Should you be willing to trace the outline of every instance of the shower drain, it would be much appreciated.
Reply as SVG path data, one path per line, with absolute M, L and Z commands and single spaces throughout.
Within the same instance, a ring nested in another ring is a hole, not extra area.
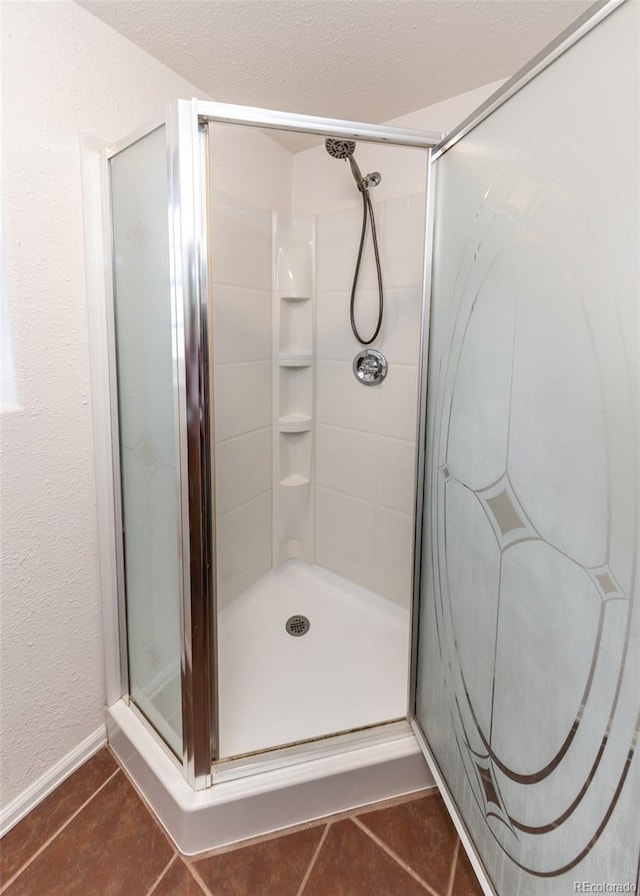
M 288 634 L 295 637 L 299 637 L 304 635 L 310 630 L 310 622 L 308 618 L 302 615 L 292 615 L 286 622 L 285 627 Z

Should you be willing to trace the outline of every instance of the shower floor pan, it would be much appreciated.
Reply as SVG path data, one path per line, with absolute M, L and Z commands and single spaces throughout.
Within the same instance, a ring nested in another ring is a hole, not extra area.
M 369 725 L 368 729 L 253 757 L 253 763 L 242 769 L 234 761 L 215 764 L 213 786 L 196 792 L 186 783 L 180 769 L 133 709 L 122 699 L 106 710 L 109 742 L 132 781 L 182 853 L 191 855 L 435 785 L 407 721 L 379 724 L 406 714 L 408 619 L 403 609 L 321 568 L 294 562 L 266 575 L 219 615 L 221 743 L 227 757 Z M 294 638 L 284 628 L 291 615 L 304 615 L 311 621 L 308 633 Z
M 409 646 L 409 611 L 319 566 L 291 560 L 285 566 L 269 571 L 219 614 L 218 643 L 220 756 L 232 757 L 405 718 L 407 710 Z M 300 616 L 308 618 L 310 625 L 306 634 L 298 634 L 305 626 L 294 620 L 295 637 L 286 630 L 287 620 Z

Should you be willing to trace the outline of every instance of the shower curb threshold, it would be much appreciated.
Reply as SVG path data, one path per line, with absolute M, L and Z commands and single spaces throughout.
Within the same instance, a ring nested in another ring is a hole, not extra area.
M 206 790 L 195 791 L 187 784 L 180 770 L 123 699 L 105 710 L 109 744 L 129 777 L 181 853 L 192 855 L 243 841 L 373 803 L 409 794 L 435 785 L 408 721 L 390 726 L 387 738 L 381 725 L 375 742 L 352 748 L 337 744 L 335 752 L 235 779 L 216 782 Z

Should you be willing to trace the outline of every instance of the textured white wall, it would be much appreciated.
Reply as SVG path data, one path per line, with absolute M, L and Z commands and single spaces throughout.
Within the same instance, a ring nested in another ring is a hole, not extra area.
M 102 724 L 103 683 L 97 563 L 94 475 L 88 359 L 79 134 L 85 132 L 112 143 L 140 125 L 161 115 L 173 98 L 194 96 L 196 89 L 72 2 L 4 2 L 2 32 L 4 143 L 3 178 L 8 296 L 19 411 L 2 415 L 2 639 L 1 752 L 2 806 L 10 802 Z

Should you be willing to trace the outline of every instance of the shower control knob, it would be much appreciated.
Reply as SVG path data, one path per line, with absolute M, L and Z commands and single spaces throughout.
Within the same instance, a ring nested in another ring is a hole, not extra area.
M 382 382 L 386 375 L 388 367 L 387 360 L 381 352 L 371 349 L 366 349 L 357 354 L 353 362 L 353 370 L 354 374 L 359 381 L 366 385 L 376 385 Z

